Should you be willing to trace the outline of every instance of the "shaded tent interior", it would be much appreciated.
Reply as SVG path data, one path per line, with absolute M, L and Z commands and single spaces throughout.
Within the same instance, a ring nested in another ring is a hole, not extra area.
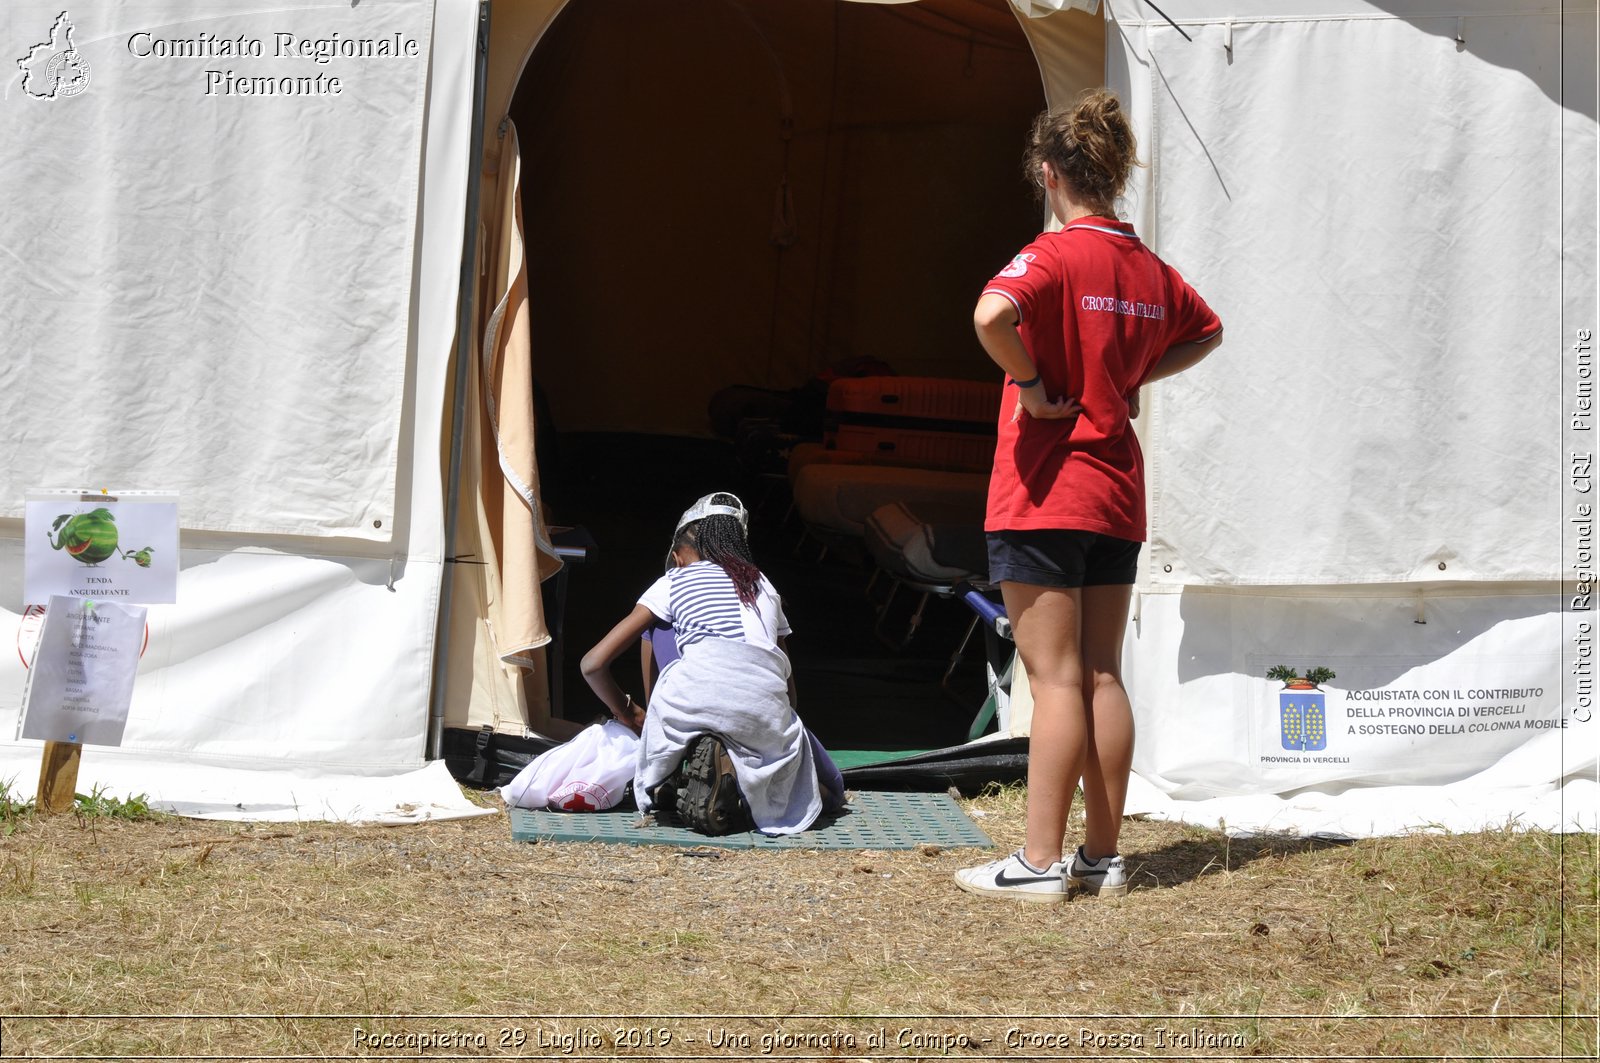
M 1019 165 L 1024 132 L 1046 100 L 1040 70 L 1011 6 L 1003 0 L 927 0 L 914 4 L 715 0 L 662 4 L 643 0 L 573 0 L 555 18 L 527 59 L 508 112 L 520 137 L 535 383 L 542 393 L 541 484 L 548 520 L 587 527 L 598 544 L 595 563 L 573 567 L 564 617 L 564 716 L 581 719 L 598 709 L 576 671 L 576 661 L 659 573 L 675 516 L 699 493 L 732 485 L 760 506 L 753 547 L 789 605 L 803 714 L 826 742 L 852 748 L 924 748 L 960 739 L 983 694 L 977 653 L 959 674 L 965 707 L 941 695 L 937 680 L 966 620 L 957 605 L 944 602 L 909 649 L 891 660 L 873 636 L 865 568 L 791 553 L 798 527 L 779 528 L 787 504 L 781 480 L 758 480 L 711 431 L 707 404 L 720 389 L 738 385 L 786 393 L 851 360 L 875 359 L 899 374 L 985 379 L 995 372 L 973 339 L 969 313 L 978 288 L 1040 228 L 1040 212 Z

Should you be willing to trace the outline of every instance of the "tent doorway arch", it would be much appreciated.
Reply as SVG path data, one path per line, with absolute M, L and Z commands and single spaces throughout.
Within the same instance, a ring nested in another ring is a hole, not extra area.
M 537 392 L 549 400 L 538 412 L 538 520 L 588 528 L 604 561 L 575 571 L 562 622 L 565 664 L 517 672 L 479 627 L 461 626 L 461 644 L 480 658 L 468 724 L 549 732 L 553 714 L 576 722 L 592 711 L 576 662 L 657 575 L 674 514 L 705 490 L 761 486 L 738 477 L 730 444 L 711 435 L 707 398 L 726 385 L 795 390 L 846 357 L 877 359 L 902 374 L 992 378 L 994 371 L 973 338 L 969 315 L 977 290 L 1039 229 L 1042 218 L 1019 168 L 1024 130 L 1039 108 L 1105 78 L 1103 22 L 1077 11 L 1021 20 L 1007 0 L 925 0 L 912 4 L 818 0 L 604 0 L 532 0 L 494 6 L 484 82 L 484 233 L 504 233 L 511 201 L 521 209 L 515 264 L 495 262 L 526 280 L 523 345 Z M 798 654 L 808 721 L 829 741 L 838 735 L 812 714 L 819 703 L 857 724 L 895 730 L 883 698 L 900 700 L 901 740 L 917 743 L 931 693 L 896 683 L 876 699 L 858 697 L 856 676 L 885 673 L 879 658 L 811 684 Z M 814 564 L 773 576 L 782 590 L 820 605 L 792 618 L 797 633 L 822 634 L 851 657 L 875 642 L 854 571 L 838 570 L 839 586 L 825 587 Z M 491 498 L 477 515 L 480 550 L 494 553 L 526 532 Z M 950 649 L 925 627 L 917 648 L 939 664 L 905 660 L 906 671 L 937 678 Z M 491 615 L 527 578 L 505 577 L 476 592 Z M 494 135 L 515 123 L 516 165 L 509 168 Z M 783 562 L 787 543 L 756 542 L 763 566 Z M 832 604 L 865 610 L 868 632 L 852 639 L 858 617 L 829 614 Z M 486 322 L 502 288 L 492 287 L 477 313 Z

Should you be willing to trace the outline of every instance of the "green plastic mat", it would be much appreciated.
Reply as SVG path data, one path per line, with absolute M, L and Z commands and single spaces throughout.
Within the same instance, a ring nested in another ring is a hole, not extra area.
M 835 816 L 824 816 L 819 825 L 797 835 L 769 837 L 753 832 L 711 838 L 682 827 L 658 825 L 641 826 L 638 812 L 571 813 L 510 809 L 512 840 L 584 842 L 746 849 L 773 848 L 800 849 L 911 849 L 923 844 L 945 847 L 992 847 L 994 843 L 947 794 L 856 791 L 848 810 Z

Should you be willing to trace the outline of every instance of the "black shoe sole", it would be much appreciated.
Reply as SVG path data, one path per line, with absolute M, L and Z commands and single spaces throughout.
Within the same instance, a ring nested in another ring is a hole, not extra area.
M 720 740 L 710 735 L 702 735 L 692 741 L 682 766 L 682 779 L 675 801 L 679 821 L 698 832 L 715 836 L 741 832 L 751 829 L 752 824 L 738 789 L 731 758 Z
M 652 812 L 658 821 L 669 824 L 676 821 L 676 806 L 678 791 L 678 782 L 681 778 L 681 772 L 675 772 L 672 776 L 655 787 L 651 792 Z

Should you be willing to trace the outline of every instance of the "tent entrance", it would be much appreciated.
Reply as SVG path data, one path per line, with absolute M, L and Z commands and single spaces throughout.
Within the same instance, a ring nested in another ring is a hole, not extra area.
M 592 705 L 574 663 L 658 574 L 674 517 L 697 493 L 730 485 L 759 496 L 765 489 L 714 435 L 707 410 L 714 394 L 734 385 L 788 392 L 851 360 L 875 359 L 901 375 L 988 379 L 995 372 L 973 339 L 969 316 L 978 287 L 1040 228 L 1040 213 L 1019 168 L 1024 132 L 1046 100 L 1034 54 L 1007 0 L 924 0 L 918 4 L 726 0 L 571 0 L 550 25 L 527 60 L 509 111 L 521 141 L 534 370 L 551 443 L 541 442 L 541 481 L 549 520 L 587 526 L 600 544 L 599 562 L 573 574 L 567 608 L 567 716 L 582 716 Z M 793 535 L 768 526 L 757 532 L 758 557 L 782 589 L 795 616 L 797 662 L 805 671 L 806 622 L 847 628 L 871 609 L 861 597 L 864 570 L 827 573 L 788 557 Z M 935 684 L 952 647 L 934 624 L 912 649 L 935 658 L 903 669 Z M 842 660 L 824 684 L 831 702 L 876 684 Z M 914 744 L 941 744 L 942 734 L 907 737 Z

